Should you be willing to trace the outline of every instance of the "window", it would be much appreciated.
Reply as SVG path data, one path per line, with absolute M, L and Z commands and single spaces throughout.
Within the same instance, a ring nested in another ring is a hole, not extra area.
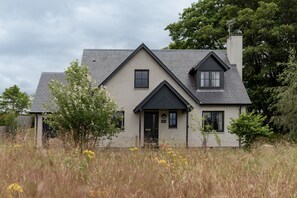
M 149 86 L 149 70 L 135 70 L 135 74 L 134 85 L 135 88 L 148 88 Z
M 117 122 L 117 123 L 116 127 L 122 130 L 124 130 L 125 126 L 124 117 L 125 113 L 124 115 L 124 111 L 118 111 L 115 117 L 115 118 Z
M 172 112 L 174 111 L 170 112 L 169 113 L 169 128 L 177 128 L 177 112 L 176 111 Z
M 203 123 L 203 127 L 210 126 L 212 130 L 216 130 L 218 132 L 223 132 L 224 130 L 224 112 L 220 111 L 203 111 L 202 113 L 203 119 L 204 117 Z
M 221 86 L 220 79 L 220 72 L 218 71 L 213 71 L 209 72 L 204 71 L 200 73 L 200 87 L 217 87 L 217 88 Z

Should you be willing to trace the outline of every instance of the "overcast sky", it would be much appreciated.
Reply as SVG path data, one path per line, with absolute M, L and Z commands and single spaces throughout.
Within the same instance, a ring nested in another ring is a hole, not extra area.
M 31 95 L 35 93 L 41 72 L 62 72 L 68 67 L 70 62 L 75 59 L 81 60 L 82 51 L 86 48 L 115 49 L 136 49 L 143 41 L 149 48 L 156 49 L 166 47 L 170 41 L 168 34 L 164 29 L 167 25 L 178 20 L 178 13 L 182 13 L 183 9 L 190 6 L 194 0 L 85 0 L 0 0 L 0 94 L 4 89 L 16 84 L 24 91 Z

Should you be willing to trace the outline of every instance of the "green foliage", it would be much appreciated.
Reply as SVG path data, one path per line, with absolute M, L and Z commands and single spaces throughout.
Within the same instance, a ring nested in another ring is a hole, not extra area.
M 25 92 L 21 92 L 19 87 L 16 85 L 13 86 L 5 89 L 5 90 L 1 96 L 0 97 L 0 112 L 7 112 L 11 111 L 15 112 L 24 113 L 26 110 L 30 105 L 30 101 L 29 97 Z
M 243 33 L 244 57 L 243 64 L 245 67 L 243 73 L 244 82 L 253 103 L 252 109 L 267 116 L 268 121 L 273 114 L 275 109 L 270 108 L 275 102 L 275 93 L 269 89 L 281 85 L 277 80 L 277 76 L 282 73 L 289 59 L 289 52 L 297 47 L 297 22 L 296 17 L 297 1 L 293 0 L 267 0 L 263 1 L 253 0 L 247 0 L 243 1 L 235 0 L 201 0 L 196 3 L 193 3 L 191 7 L 184 10 L 177 22 L 170 24 L 166 27 L 173 42 L 169 44 L 169 48 L 178 49 L 220 49 L 225 48 L 225 43 L 229 33 L 238 33 L 239 31 Z
M 247 148 L 249 148 L 254 141 L 259 137 L 270 137 L 272 134 L 272 132 L 267 124 L 265 125 L 263 124 L 266 118 L 266 117 L 256 113 L 252 112 L 253 113 L 244 113 L 239 116 L 239 118 L 235 119 L 231 119 L 230 126 L 229 124 L 228 129 L 231 134 L 236 134 L 239 138 L 240 144 Z
M 295 122 L 296 122 L 297 118 L 297 92 L 296 94 L 297 86 L 297 63 L 296 58 L 292 57 L 290 62 L 287 67 L 284 71 L 279 77 L 279 80 L 282 86 L 281 86 L 276 89 L 277 97 L 276 95 L 277 101 L 277 102 L 274 107 L 277 111 L 277 112 L 272 119 L 272 121 L 283 127 L 286 130 L 288 130 L 290 135 L 292 139 L 297 140 L 297 126 Z
M 117 108 L 116 103 L 112 100 L 107 91 L 104 87 L 96 87 L 95 83 L 93 83 L 89 74 L 88 66 L 79 66 L 77 61 L 73 61 L 66 71 L 66 77 L 67 83 L 65 84 L 55 81 L 51 81 L 49 84 L 50 92 L 53 97 L 53 101 L 48 106 L 52 114 L 48 114 L 47 121 L 52 128 L 56 130 L 61 134 L 67 136 L 71 135 L 77 147 L 78 143 L 81 149 L 95 146 L 98 140 L 103 137 L 110 138 L 118 132 L 117 128 L 115 127 L 118 121 L 114 119 Z
M 17 126 L 17 114 L 15 112 L 11 111 L 7 113 L 6 113 L 4 117 L 5 124 L 7 128 L 7 131 L 10 136 L 14 138 L 16 134 Z

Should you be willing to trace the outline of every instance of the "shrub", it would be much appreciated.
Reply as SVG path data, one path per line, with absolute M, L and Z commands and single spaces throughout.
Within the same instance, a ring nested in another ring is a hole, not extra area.
M 267 124 L 265 125 L 263 124 L 266 117 L 256 113 L 252 112 L 253 113 L 244 113 L 239 116 L 239 118 L 235 119 L 231 119 L 230 125 L 228 127 L 229 132 L 232 134 L 236 134 L 239 138 L 240 144 L 245 146 L 243 147 L 248 148 L 249 148 L 254 141 L 255 141 L 257 137 L 269 137 L 273 134 L 271 130 Z

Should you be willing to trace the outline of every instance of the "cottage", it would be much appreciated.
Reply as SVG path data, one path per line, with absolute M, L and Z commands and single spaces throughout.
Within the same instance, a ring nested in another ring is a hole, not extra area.
M 104 85 L 116 101 L 121 111 L 123 119 L 120 133 L 110 141 L 105 140 L 100 142 L 101 146 L 125 147 L 166 144 L 170 146 L 193 147 L 202 147 L 203 140 L 202 136 L 198 131 L 204 122 L 210 124 L 216 131 L 223 147 L 237 147 L 239 143 L 236 136 L 229 133 L 227 127 L 231 118 L 237 118 L 251 102 L 242 81 L 242 35 L 231 35 L 227 42 L 227 50 L 151 50 L 143 43 L 135 50 L 120 50 L 84 49 L 81 63 L 88 66 L 92 77 L 98 85 Z M 37 145 L 42 146 L 43 134 L 47 127 L 43 122 L 42 113 L 47 111 L 42 104 L 49 100 L 48 82 L 53 79 L 64 82 L 65 73 L 42 73 L 30 113 L 36 114 L 36 131 Z M 214 147 L 218 146 L 213 134 L 209 134 L 207 144 Z

